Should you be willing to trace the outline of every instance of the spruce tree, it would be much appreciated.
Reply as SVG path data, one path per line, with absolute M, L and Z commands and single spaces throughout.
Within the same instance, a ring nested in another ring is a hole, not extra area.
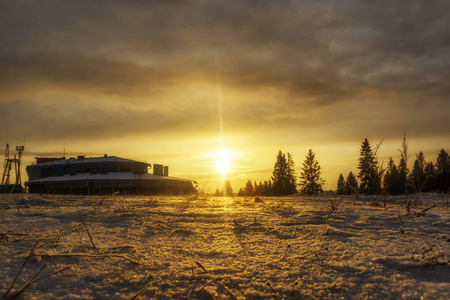
M 224 186 L 222 192 L 223 196 L 230 197 L 234 196 L 233 195 L 233 192 L 230 181 L 227 179 L 226 181 L 225 179 Z
M 341 172 L 341 174 L 339 176 L 337 183 L 337 188 L 336 192 L 338 195 L 342 195 L 346 194 L 346 183 L 344 177 Z
M 255 192 L 254 193 L 254 188 L 252 184 L 251 180 L 248 180 L 244 189 L 244 192 L 246 196 L 254 196 Z
M 272 178 L 273 183 L 272 190 L 274 194 L 275 195 L 280 196 L 278 195 L 283 195 L 284 191 L 284 188 L 286 180 L 286 176 L 287 162 L 285 156 L 282 152 L 281 150 L 280 150 L 277 156 Z
M 398 167 L 398 177 L 399 183 L 398 181 L 399 186 L 402 186 L 401 188 L 399 187 L 400 193 L 398 194 L 408 194 L 408 181 L 409 171 L 408 166 L 407 168 L 409 158 L 408 151 L 408 146 L 406 142 L 406 133 L 404 133 L 404 135 L 402 145 L 402 149 L 397 151 L 399 151 L 401 155 L 400 161 Z
M 434 165 L 432 162 L 428 162 L 425 168 L 425 177 L 424 192 L 435 192 L 436 190 L 436 170 Z
M 350 195 L 352 195 L 357 194 L 358 190 L 358 184 L 356 176 L 350 171 L 346 179 L 346 193 Z
M 295 169 L 295 164 L 291 154 L 287 152 L 287 180 L 286 185 L 287 183 L 287 188 L 286 193 L 290 195 L 293 194 L 297 193 L 297 179 Z
M 402 194 L 402 190 L 404 189 L 403 185 L 399 185 L 399 173 L 394 161 L 391 156 L 383 179 L 383 184 L 384 190 L 387 194 L 392 195 L 397 195 Z
M 265 196 L 271 196 L 272 194 L 272 185 L 270 180 L 268 181 L 264 181 L 263 191 L 262 195 Z
M 360 152 L 360 156 L 358 168 L 360 170 L 358 176 L 360 180 L 360 192 L 369 195 L 373 194 L 377 194 L 381 192 L 381 183 L 380 176 L 378 168 L 378 162 L 376 156 L 373 152 L 367 137 L 362 144 Z
M 261 182 L 258 185 L 255 180 L 254 187 L 254 192 L 256 196 L 262 196 L 263 194 L 263 186 Z
M 300 176 L 300 180 L 301 192 L 306 194 L 311 195 L 323 192 L 322 186 L 324 181 L 321 177 L 321 168 L 319 162 L 315 160 L 315 153 L 310 149 L 303 163 L 302 170 Z
M 436 165 L 436 173 L 437 185 L 439 192 L 446 193 L 448 192 L 450 184 L 450 159 L 448 154 L 443 148 L 438 155 Z
M 408 185 L 407 178 L 409 173 L 409 169 L 407 168 L 407 164 L 405 159 L 403 158 L 401 158 L 398 167 L 398 185 L 399 193 L 397 194 L 407 194 L 408 192 Z
M 416 154 L 416 160 L 415 160 L 413 168 L 410 174 L 410 184 L 415 192 L 418 193 L 422 192 L 423 188 L 424 188 L 426 177 L 425 178 L 425 173 L 426 163 L 424 155 L 422 151 L 421 150 L 417 156 Z
M 273 182 L 272 187 L 272 193 L 277 196 L 285 195 L 289 195 L 293 194 L 297 192 L 296 188 L 295 167 L 294 162 L 291 155 L 287 152 L 287 159 L 285 154 L 280 150 L 277 156 L 277 159 L 274 168 L 272 179 Z

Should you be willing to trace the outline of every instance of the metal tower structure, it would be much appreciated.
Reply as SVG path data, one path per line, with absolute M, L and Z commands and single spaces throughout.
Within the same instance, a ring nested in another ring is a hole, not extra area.
M 5 157 L 3 174 L 0 189 L 0 191 L 5 192 L 22 191 L 22 185 L 20 169 L 21 169 L 21 157 L 24 150 L 24 146 L 16 146 L 16 154 L 14 154 L 13 158 L 10 158 L 9 151 L 9 144 L 7 144 L 5 151 Z M 10 183 L 11 170 L 14 168 L 15 174 L 15 180 L 14 185 Z

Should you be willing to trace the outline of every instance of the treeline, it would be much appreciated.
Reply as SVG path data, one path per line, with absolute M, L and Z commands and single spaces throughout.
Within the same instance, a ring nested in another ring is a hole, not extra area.
M 378 194 L 389 195 L 399 195 L 426 192 L 433 192 L 448 193 L 450 185 L 450 158 L 448 153 L 443 148 L 439 153 L 435 163 L 426 161 L 422 150 L 416 156 L 412 170 L 408 169 L 408 161 L 410 157 L 408 153 L 408 146 L 406 142 L 406 136 L 404 136 L 398 165 L 391 156 L 388 165 L 385 167 L 379 164 L 377 154 L 378 149 L 381 143 L 372 149 L 367 138 L 361 144 L 359 163 L 357 168 L 359 171 L 356 177 L 351 171 L 345 179 L 341 173 L 337 182 L 337 194 L 359 194 L 374 195 Z
M 431 192 L 448 193 L 450 188 L 450 156 L 443 148 L 439 153 L 435 162 L 427 161 L 422 151 L 417 154 L 412 169 L 408 169 L 409 154 L 405 135 L 402 143 L 398 165 L 391 156 L 386 167 L 379 163 L 377 153 L 381 143 L 372 148 L 368 139 L 364 139 L 361 146 L 357 169 L 357 173 L 350 172 L 346 177 L 340 173 L 337 183 L 337 194 L 346 194 L 353 195 L 357 194 L 374 195 L 400 195 L 425 192 Z M 269 180 L 259 183 L 248 180 L 245 187 L 239 189 L 238 196 L 279 196 L 295 194 L 299 192 L 309 195 L 323 192 L 322 187 L 325 181 L 321 177 L 321 168 L 319 163 L 315 158 L 315 153 L 310 149 L 307 154 L 301 168 L 300 176 L 297 178 L 294 161 L 290 153 L 285 154 L 280 150 L 277 156 L 272 176 Z M 222 191 L 216 190 L 216 196 L 232 196 L 233 192 L 229 180 L 226 180 Z
M 319 163 L 315 158 L 315 153 L 310 149 L 303 162 L 299 178 L 299 182 L 297 185 L 297 176 L 295 170 L 295 164 L 292 155 L 289 153 L 284 153 L 280 150 L 277 156 L 272 177 L 267 181 L 257 183 L 250 180 L 248 180 L 245 187 L 241 188 L 238 193 L 238 196 L 277 196 L 290 195 L 298 193 L 297 187 L 299 187 L 301 192 L 307 194 L 314 194 L 323 192 L 322 186 L 325 182 L 321 177 L 321 168 Z M 226 180 L 222 191 L 216 190 L 216 196 L 232 196 L 232 189 L 229 180 Z

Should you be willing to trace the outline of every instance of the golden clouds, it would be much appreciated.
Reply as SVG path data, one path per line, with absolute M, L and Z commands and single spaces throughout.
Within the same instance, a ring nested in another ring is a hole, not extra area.
M 1 2 L 0 7 L 0 134 L 3 144 L 16 137 L 34 136 L 36 142 L 50 142 L 67 138 L 81 145 L 102 141 L 121 150 L 119 140 L 129 142 L 145 138 L 166 145 L 205 138 L 212 139 L 220 134 L 218 96 L 221 90 L 224 135 L 232 136 L 242 148 L 251 146 L 239 140 L 251 140 L 254 148 L 275 153 L 282 147 L 313 147 L 321 143 L 359 142 L 365 136 L 397 138 L 405 131 L 424 137 L 435 133 L 443 138 L 450 136 L 449 106 L 448 11 L 443 3 L 409 2 L 407 7 L 400 3 L 384 2 L 373 3 L 324 1 L 200 1 L 140 1 L 136 2 L 108 1 L 47 1 L 40 3 L 27 1 Z

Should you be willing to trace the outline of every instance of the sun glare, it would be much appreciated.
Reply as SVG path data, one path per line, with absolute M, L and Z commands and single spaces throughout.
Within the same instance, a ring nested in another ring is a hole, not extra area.
M 230 171 L 231 167 L 231 161 L 230 152 L 225 150 L 219 150 L 221 151 L 217 151 L 215 156 L 216 156 L 215 166 L 218 172 L 224 174 Z

